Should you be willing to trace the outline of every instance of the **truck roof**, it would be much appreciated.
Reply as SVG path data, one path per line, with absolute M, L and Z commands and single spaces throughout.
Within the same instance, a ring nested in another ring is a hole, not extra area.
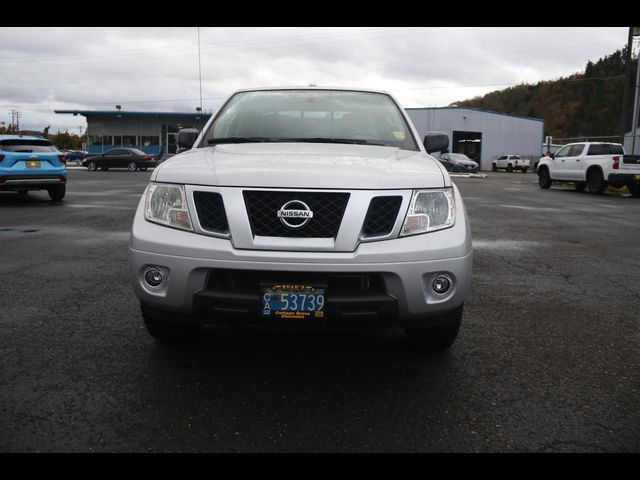
M 580 142 L 573 142 L 565 144 L 565 145 L 584 144 L 604 144 L 619 145 L 621 146 L 622 144 L 618 142 L 595 142 L 587 141 L 584 141 Z
M 382 90 L 370 89 L 355 87 L 333 86 L 321 86 L 314 84 L 303 86 L 279 86 L 261 87 L 241 89 L 236 91 L 235 93 L 254 91 L 300 90 L 325 90 L 348 91 L 360 92 L 375 93 L 390 94 L 386 91 Z

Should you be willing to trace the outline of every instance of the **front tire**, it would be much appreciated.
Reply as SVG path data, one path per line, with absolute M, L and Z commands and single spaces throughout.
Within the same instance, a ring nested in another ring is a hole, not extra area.
M 495 172 L 498 170 L 497 167 L 497 165 L 496 164 L 492 164 L 492 171 Z
M 548 169 L 545 167 L 546 168 L 542 168 L 538 169 L 539 183 L 539 187 L 543 189 L 549 189 L 552 183 L 551 177 L 550 177 Z
M 589 172 L 587 178 L 587 185 L 590 193 L 597 194 L 601 194 L 606 190 L 607 186 L 602 173 L 599 169 L 594 169 Z
M 64 198 L 66 191 L 66 185 L 62 184 L 63 185 L 56 185 L 52 187 L 49 188 L 48 191 L 50 198 L 53 202 L 60 202 Z
M 640 184 L 634 183 L 629 183 L 631 184 L 627 184 L 627 187 L 633 197 L 640 198 Z

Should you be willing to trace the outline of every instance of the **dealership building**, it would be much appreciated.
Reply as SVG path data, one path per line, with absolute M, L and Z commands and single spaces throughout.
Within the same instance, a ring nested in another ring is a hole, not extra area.
M 121 111 L 55 110 L 55 113 L 62 114 L 83 115 L 87 121 L 87 150 L 91 153 L 101 153 L 114 147 L 136 147 L 149 154 L 175 154 L 177 146 L 176 142 L 178 129 L 195 127 L 201 131 L 212 114 L 207 113 L 150 112 L 134 111 Z
M 414 124 L 421 138 L 429 131 L 442 131 L 449 135 L 451 152 L 462 153 L 479 162 L 483 170 L 490 170 L 492 161 L 499 155 L 514 154 L 536 159 L 542 155 L 542 144 L 544 140 L 544 121 L 541 119 L 517 116 L 472 108 L 458 107 L 441 107 L 437 108 L 407 108 L 406 111 Z M 87 150 L 91 153 L 100 153 L 115 147 L 136 147 L 150 154 L 170 155 L 176 153 L 176 137 L 179 129 L 192 127 L 201 130 L 211 117 L 210 113 L 148 112 L 124 111 L 55 110 L 60 114 L 83 115 L 87 121 Z
M 472 108 L 450 106 L 435 108 L 407 108 L 406 111 L 422 139 L 428 131 L 440 131 L 448 134 L 450 141 L 449 150 L 454 153 L 462 153 L 479 162 L 482 170 L 491 170 L 492 161 L 499 156 L 509 154 L 519 155 L 532 159 L 537 159 L 542 156 L 542 144 L 544 140 L 544 119 L 525 117 Z

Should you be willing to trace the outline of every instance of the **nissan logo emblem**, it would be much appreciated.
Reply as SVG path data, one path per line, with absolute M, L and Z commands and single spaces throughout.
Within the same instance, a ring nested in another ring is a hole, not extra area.
M 285 227 L 293 229 L 298 229 L 304 227 L 313 217 L 313 213 L 307 204 L 298 200 L 293 200 L 284 204 L 277 212 L 277 216 Z

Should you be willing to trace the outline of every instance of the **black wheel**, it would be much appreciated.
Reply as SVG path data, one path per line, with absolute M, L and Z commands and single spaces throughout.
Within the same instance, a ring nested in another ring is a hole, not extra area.
M 634 183 L 629 183 L 631 184 L 627 184 L 627 188 L 628 188 L 633 197 L 640 198 L 640 184 Z
M 492 171 L 495 172 L 497 171 L 497 166 L 496 164 L 492 164 Z
M 405 332 L 407 339 L 411 344 L 416 345 L 431 351 L 441 351 L 450 347 L 455 341 L 458 335 L 462 319 L 463 305 L 446 315 L 448 323 L 441 326 L 434 327 L 414 328 L 405 328 Z
M 602 194 L 605 190 L 607 186 L 602 173 L 600 169 L 594 169 L 588 172 L 587 179 L 587 186 L 590 193 L 598 194 Z
M 52 187 L 49 188 L 48 191 L 50 197 L 52 201 L 57 202 L 61 201 L 64 197 L 66 192 L 66 185 L 62 184 L 63 185 L 56 185 Z
M 163 343 L 181 343 L 193 341 L 196 337 L 199 327 L 195 325 L 175 323 L 143 316 L 144 322 L 148 333 L 157 340 Z
M 95 162 L 93 161 L 89 161 L 87 165 L 87 169 L 90 171 L 95 171 L 97 168 L 97 166 Z
M 513 170 L 513 166 L 510 164 L 508 164 L 507 168 L 507 172 L 512 172 Z
M 539 184 L 540 188 L 545 189 L 549 189 L 552 183 L 552 181 L 547 168 L 546 167 L 544 168 L 540 168 L 538 171 L 539 180 Z
M 129 171 L 135 171 L 137 170 L 137 166 L 135 162 L 130 162 L 127 167 Z
M 577 182 L 576 181 L 575 186 L 576 191 L 581 192 L 583 192 L 585 189 L 587 184 L 585 183 L 587 182 Z

